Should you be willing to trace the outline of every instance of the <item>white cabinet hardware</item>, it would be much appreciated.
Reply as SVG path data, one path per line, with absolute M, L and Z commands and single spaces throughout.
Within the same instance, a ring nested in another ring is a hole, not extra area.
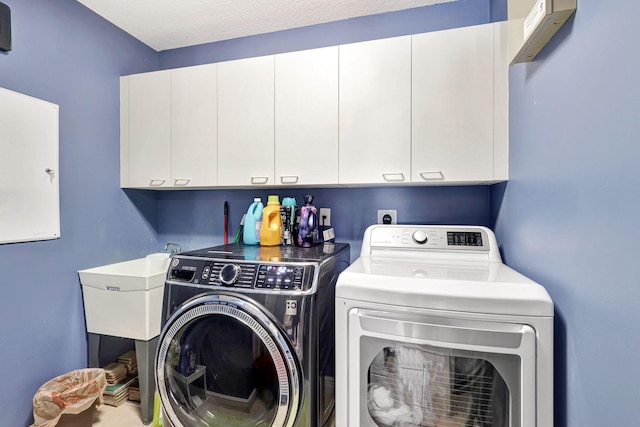
M 284 184 L 294 184 L 298 183 L 299 179 L 299 177 L 297 176 L 281 176 L 280 179 L 281 183 Z
M 405 175 L 402 173 L 386 173 L 382 174 L 384 181 L 389 182 L 401 182 L 405 181 Z
M 439 180 L 443 180 L 444 178 L 444 174 L 440 171 L 434 171 L 430 172 L 420 172 L 419 175 L 423 180 L 428 181 Z
M 265 176 L 259 177 L 261 176 L 255 177 L 257 176 L 252 176 L 251 179 L 251 184 L 262 185 L 267 184 L 269 180 L 269 177 Z

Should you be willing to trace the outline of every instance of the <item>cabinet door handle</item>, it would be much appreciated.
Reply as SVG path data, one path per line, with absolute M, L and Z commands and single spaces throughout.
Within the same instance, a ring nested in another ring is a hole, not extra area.
M 251 179 L 251 184 L 267 184 L 268 181 L 268 177 L 264 176 L 252 176 Z
M 174 179 L 174 185 L 177 186 L 185 186 L 190 182 L 190 178 L 177 178 L 179 179 Z
M 284 184 L 294 184 L 298 182 L 299 178 L 298 176 L 281 176 L 281 183 Z
M 432 172 L 421 172 L 420 175 L 422 179 L 427 181 L 434 180 L 443 180 L 444 176 L 442 172 L 440 171 L 436 171 Z
M 386 174 L 383 174 L 383 179 L 387 182 L 401 182 L 405 180 L 405 178 L 403 173 L 390 173 Z
M 151 179 L 149 185 L 152 186 L 162 186 L 167 181 L 164 179 Z

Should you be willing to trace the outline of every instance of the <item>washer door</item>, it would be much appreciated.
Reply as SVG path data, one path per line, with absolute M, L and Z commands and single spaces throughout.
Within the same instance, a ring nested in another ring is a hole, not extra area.
M 161 333 L 156 358 L 156 377 L 158 389 L 166 416 L 175 427 L 210 426 L 293 426 L 300 404 L 300 372 L 298 358 L 274 319 L 261 305 L 246 297 L 231 293 L 212 293 L 202 295 L 189 301 L 170 318 Z

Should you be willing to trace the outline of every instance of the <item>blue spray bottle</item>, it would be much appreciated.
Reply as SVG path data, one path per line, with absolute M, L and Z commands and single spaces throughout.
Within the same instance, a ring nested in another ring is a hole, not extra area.
M 260 241 L 260 231 L 264 206 L 260 198 L 254 198 L 254 202 L 249 207 L 245 219 L 243 231 L 243 243 L 246 245 L 258 245 Z

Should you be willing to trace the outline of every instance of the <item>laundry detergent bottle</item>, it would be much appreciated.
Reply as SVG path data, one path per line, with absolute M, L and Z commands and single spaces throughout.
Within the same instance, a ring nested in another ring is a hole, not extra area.
M 260 234 L 261 224 L 264 206 L 262 202 L 261 198 L 254 198 L 253 202 L 249 207 L 245 219 L 243 230 L 243 243 L 246 245 L 258 245 L 260 241 Z
M 260 246 L 279 246 L 281 241 L 282 217 L 281 218 L 279 197 L 276 195 L 269 195 L 267 206 L 263 208 L 262 223 L 260 231 Z
M 298 228 L 298 233 L 297 244 L 301 247 L 310 247 L 315 246 L 318 242 L 317 208 L 312 204 L 314 198 L 310 195 L 306 195 L 304 198 L 304 204 L 300 209 L 300 220 Z

